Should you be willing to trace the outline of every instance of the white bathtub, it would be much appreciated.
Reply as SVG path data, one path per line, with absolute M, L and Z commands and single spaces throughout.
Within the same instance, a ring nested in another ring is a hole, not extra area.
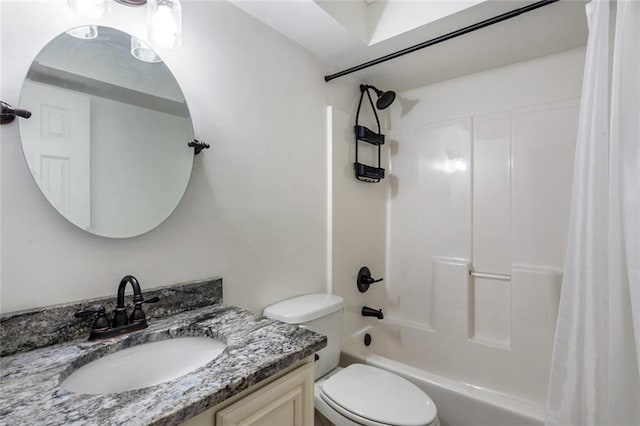
M 392 325 L 382 323 L 373 327 L 367 327 L 344 340 L 340 364 L 344 366 L 357 362 L 379 367 L 397 374 L 411 381 L 428 394 L 437 406 L 438 414 L 442 426 L 542 426 L 544 422 L 544 409 L 541 405 L 471 384 L 449 379 L 398 361 L 380 355 L 373 352 L 376 348 L 384 348 L 384 343 L 373 344 L 368 347 L 364 346 L 364 337 L 366 333 L 370 334 L 374 342 L 388 334 L 387 327 L 400 327 L 396 324 Z M 408 356 L 409 362 L 420 355 L 413 353 Z M 402 348 L 395 348 L 394 353 L 403 353 Z

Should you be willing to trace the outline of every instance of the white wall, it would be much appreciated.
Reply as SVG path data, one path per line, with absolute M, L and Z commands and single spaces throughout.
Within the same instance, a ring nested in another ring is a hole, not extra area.
M 147 234 L 131 239 L 113 240 L 91 235 L 76 228 L 52 209 L 31 178 L 21 150 L 17 123 L 0 128 L 2 145 L 1 172 L 1 306 L 3 312 L 114 294 L 120 278 L 126 274 L 135 274 L 146 288 L 213 276 L 225 278 L 225 302 L 255 310 L 279 299 L 325 288 L 327 272 L 326 223 L 326 140 L 324 120 L 328 103 L 351 111 L 357 95 L 357 85 L 347 78 L 327 85 L 322 78 L 326 70 L 312 55 L 226 2 L 183 1 L 183 47 L 175 51 L 159 51 L 182 87 L 193 118 L 196 137 L 213 145 L 211 149 L 196 157 L 190 185 L 179 207 L 162 225 Z M 1 83 L 3 100 L 17 105 L 22 81 L 35 55 L 49 40 L 73 26 L 89 23 L 68 9 L 64 0 L 40 2 L 6 1 L 0 2 Z M 97 23 L 117 28 L 144 38 L 144 8 L 128 8 L 109 1 L 111 10 Z
M 391 111 L 387 271 L 385 308 L 390 322 L 406 323 L 427 331 L 423 355 L 416 363 L 432 372 L 544 404 L 561 280 L 570 202 L 571 181 L 584 51 L 577 49 L 400 93 Z M 471 270 L 505 275 L 506 280 L 468 277 Z
M 444 18 L 483 2 L 484 0 L 427 1 L 401 0 L 379 0 L 372 2 L 358 1 L 313 0 L 345 28 L 365 44 L 372 45 L 381 42 Z
M 485 0 L 428 1 L 395 0 L 378 0 L 368 5 L 369 44 L 371 45 L 388 39 L 403 33 L 454 14 L 484 1 Z
M 364 1 L 345 1 L 323 0 L 313 0 L 318 5 L 339 22 L 362 42 L 368 44 L 370 38 L 369 27 L 369 5 Z

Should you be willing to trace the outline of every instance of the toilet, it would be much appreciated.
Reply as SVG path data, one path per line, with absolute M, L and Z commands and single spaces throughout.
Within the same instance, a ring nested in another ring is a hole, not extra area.
M 300 326 L 327 336 L 327 346 L 316 354 L 315 371 L 314 398 L 315 408 L 326 419 L 337 426 L 439 426 L 436 407 L 428 395 L 406 379 L 382 369 L 362 364 L 353 364 L 344 368 L 338 367 L 340 354 L 344 305 L 343 299 L 337 295 L 325 294 L 309 294 L 282 301 L 264 309 L 264 317 Z

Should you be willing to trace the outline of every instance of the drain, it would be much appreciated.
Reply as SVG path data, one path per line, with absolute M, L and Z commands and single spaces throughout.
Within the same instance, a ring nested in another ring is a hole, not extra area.
M 368 333 L 366 333 L 364 337 L 364 342 L 365 346 L 370 346 L 371 342 L 372 342 L 372 338 L 370 334 Z

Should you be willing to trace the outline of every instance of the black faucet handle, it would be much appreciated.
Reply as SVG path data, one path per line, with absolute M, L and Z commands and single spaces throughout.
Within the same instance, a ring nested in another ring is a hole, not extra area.
M 356 281 L 357 286 L 358 290 L 362 293 L 366 292 L 371 284 L 376 283 L 383 281 L 383 278 L 376 279 L 371 276 L 370 268 L 366 267 L 361 267 L 358 273 Z
M 156 296 L 149 299 L 141 301 L 136 303 L 129 319 L 130 323 L 146 322 L 146 316 L 142 308 L 142 303 L 154 303 L 159 302 L 160 298 Z
M 80 318 L 92 316 L 98 314 L 105 314 L 105 308 L 102 306 L 97 306 L 91 309 L 87 309 L 76 312 L 74 315 L 76 318 Z
M 362 282 L 368 285 L 379 282 L 383 281 L 383 278 L 375 279 L 369 276 L 363 276 L 362 278 Z
M 99 306 L 92 309 L 88 309 L 79 311 L 73 315 L 77 318 L 82 318 L 96 315 L 92 328 L 92 332 L 98 331 L 102 331 L 106 330 L 110 327 L 110 323 L 106 315 L 104 306 Z

